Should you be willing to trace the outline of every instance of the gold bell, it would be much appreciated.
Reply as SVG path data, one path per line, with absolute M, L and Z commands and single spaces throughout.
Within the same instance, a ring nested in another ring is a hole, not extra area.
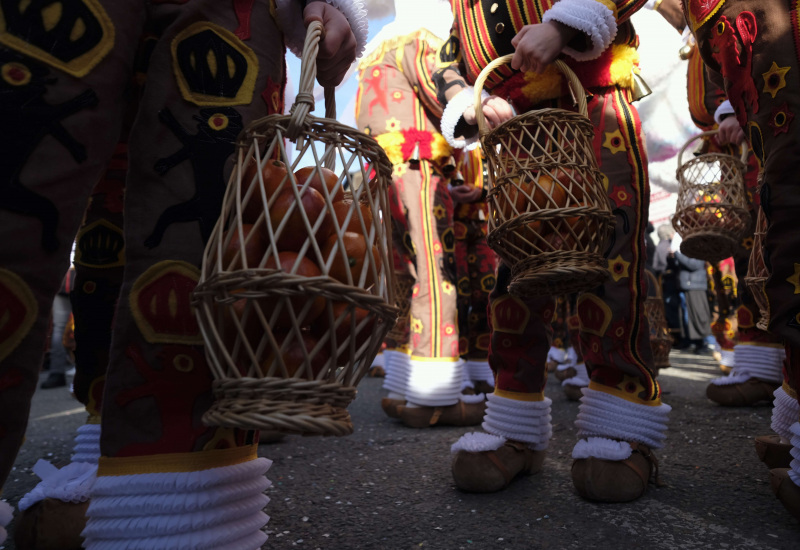
M 632 101 L 636 101 L 645 97 L 653 93 L 652 91 L 644 80 L 639 73 L 633 71 L 632 76 Z
M 445 176 L 449 176 L 456 168 L 456 162 L 453 156 L 451 154 L 442 167 L 442 172 Z

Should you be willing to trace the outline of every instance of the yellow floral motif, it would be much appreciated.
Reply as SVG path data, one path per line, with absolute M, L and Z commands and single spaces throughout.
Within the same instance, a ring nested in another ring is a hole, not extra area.
M 438 205 L 434 206 L 433 211 L 434 216 L 438 219 L 442 219 L 444 218 L 446 214 L 446 210 L 443 205 Z
M 415 319 L 412 315 L 411 320 L 410 327 L 412 331 L 413 332 L 417 334 L 421 334 L 423 330 L 423 324 L 421 320 L 416 318 Z
M 603 186 L 605 191 L 608 192 L 610 181 L 607 175 L 601 173 Z
M 630 262 L 625 261 L 620 254 L 615 258 L 608 260 L 608 264 L 609 270 L 615 282 L 617 282 L 622 279 L 630 276 L 629 274 Z
M 454 291 L 454 287 L 451 283 L 447 281 L 443 281 L 442 285 L 442 289 L 444 293 L 448 295 L 452 295 Z
M 794 274 L 785 280 L 791 283 L 795 286 L 794 294 L 800 294 L 800 263 L 794 263 Z
M 455 329 L 453 325 L 447 325 L 444 327 L 444 331 L 445 335 L 450 336 L 454 334 L 455 333 Z
M 407 171 L 407 166 L 404 164 L 395 164 L 393 167 L 393 177 L 402 177 Z
M 397 118 L 393 117 L 386 121 L 386 125 L 385 130 L 389 132 L 395 131 L 399 131 L 401 128 L 401 123 Z
M 744 238 L 741 244 L 746 250 L 751 250 L 753 247 L 754 242 L 752 237 L 748 237 Z
M 772 65 L 768 71 L 762 74 L 764 81 L 764 87 L 762 91 L 770 94 L 773 99 L 774 99 L 778 91 L 786 87 L 786 82 L 785 78 L 787 73 L 791 67 L 779 67 L 773 60 Z
M 618 129 L 613 132 L 606 132 L 603 147 L 607 148 L 613 154 L 625 151 L 625 142 L 622 135 L 620 130 Z

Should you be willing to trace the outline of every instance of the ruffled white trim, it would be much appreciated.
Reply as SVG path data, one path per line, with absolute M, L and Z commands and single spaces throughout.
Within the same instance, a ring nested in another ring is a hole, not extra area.
M 548 352 L 547 359 L 548 362 L 554 362 L 559 364 L 565 363 L 567 357 L 567 353 L 565 349 L 551 346 Z
M 722 121 L 722 117 L 726 115 L 735 115 L 735 111 L 731 104 L 730 100 L 724 100 L 717 108 L 714 114 L 714 119 L 717 124 L 720 124 Z
M 566 363 L 571 366 L 575 367 L 578 363 L 578 356 L 577 352 L 573 346 L 569 346 L 566 351 Z
M 654 448 L 660 448 L 666 436 L 670 406 L 666 404 L 655 406 L 633 403 L 604 392 L 584 387 L 577 419 L 575 423 L 580 438 L 603 437 L 644 443 Z
M 605 5 L 595 0 L 559 0 L 543 16 L 542 22 L 556 21 L 586 34 L 592 42 L 592 48 L 584 52 L 580 52 L 568 47 L 564 48 L 563 52 L 578 61 L 586 61 L 595 59 L 600 56 L 613 41 L 617 33 L 617 25 L 614 13 Z
M 23 511 L 46 498 L 50 498 L 66 502 L 77 503 L 87 501 L 95 481 L 97 469 L 97 465 L 84 462 L 73 462 L 59 469 L 47 461 L 40 458 L 31 470 L 42 480 L 18 502 L 19 509 Z
M 591 457 L 607 460 L 616 461 L 624 460 L 630 457 L 632 453 L 632 449 L 629 443 L 598 437 L 591 437 L 587 439 L 582 439 L 578 441 L 573 449 L 572 455 L 573 459 L 585 459 Z
M 441 361 L 431 360 L 422 361 L 411 358 L 406 398 L 412 404 L 424 406 L 447 406 L 457 403 L 461 396 L 463 373 L 463 361 L 442 359 Z
M 569 385 L 573 386 L 584 387 L 588 386 L 590 381 L 589 378 L 585 363 L 582 362 L 575 365 L 576 375 L 570 378 L 565 379 L 562 383 L 562 387 Z
M 548 397 L 541 401 L 522 401 L 505 398 L 495 394 L 488 394 L 487 399 L 487 408 L 482 427 L 488 433 L 508 439 L 525 442 L 535 450 L 543 450 L 547 448 L 552 435 L 551 414 L 551 406 L 552 402 Z
M 455 134 L 455 129 L 467 108 L 474 107 L 474 95 L 475 91 L 473 87 L 467 87 L 454 96 L 447 104 L 444 110 L 440 121 L 441 131 L 442 135 L 452 147 L 460 149 L 472 150 L 480 144 L 477 135 L 473 137 L 465 139 L 456 139 Z M 489 97 L 489 94 L 483 89 L 481 96 L 484 99 Z
M 5 528 L 10 522 L 13 516 L 13 507 L 5 501 L 0 501 L 0 545 L 4 543 L 7 537 L 7 532 Z
M 781 386 L 774 393 L 774 403 L 771 420 L 771 427 L 773 431 L 782 437 L 787 440 L 791 440 L 791 427 L 797 420 L 800 415 L 800 406 L 797 399 L 790 397 Z
M 304 24 L 302 1 L 294 0 L 276 0 L 276 9 L 278 21 L 285 38 L 287 48 L 298 57 L 301 57 L 306 35 L 306 28 Z M 350 25 L 357 42 L 357 50 L 356 57 L 360 57 L 363 53 L 367 41 L 368 29 L 367 15 L 363 0 L 324 0 L 332 5 L 344 15 Z
M 101 424 L 84 424 L 78 428 L 73 449 L 72 462 L 81 462 L 97 464 L 101 455 L 100 450 L 100 446 Z
M 384 367 L 386 371 L 386 375 L 382 384 L 382 388 L 390 392 L 404 397 L 407 389 L 410 366 L 410 359 L 407 354 L 399 351 L 391 350 L 384 350 Z
M 728 376 L 715 379 L 710 382 L 715 385 L 727 385 L 743 383 L 752 378 L 775 383 L 781 383 L 783 379 L 782 370 L 785 353 L 784 346 L 765 346 L 746 344 L 739 344 L 734 347 L 734 362 L 733 369 Z
M 272 484 L 264 475 L 271 465 L 269 459 L 259 458 L 240 464 L 191 472 L 142 474 L 98 477 L 87 514 L 87 525 L 82 534 L 85 538 L 85 547 L 89 550 L 148 550 L 152 549 L 177 550 L 188 548 L 199 549 L 258 550 L 268 537 L 261 531 L 270 518 L 262 511 L 270 499 L 262 493 Z
M 494 387 L 495 380 L 493 372 L 487 360 L 467 360 L 465 363 L 465 369 L 468 374 L 468 378 L 472 381 L 482 381 Z
M 792 435 L 791 440 L 792 448 L 790 452 L 793 458 L 790 464 L 789 477 L 796 485 L 800 486 L 800 422 L 796 422 L 789 428 Z
M 371 367 L 385 367 L 385 363 L 384 356 L 383 352 L 379 352 L 373 360 L 371 364 Z
M 721 349 L 720 352 L 721 356 L 720 363 L 723 366 L 729 367 L 733 367 L 735 363 L 735 355 L 734 351 Z
M 459 399 L 465 403 L 472 404 L 480 402 L 486 399 L 486 393 L 479 393 L 474 395 L 468 395 L 462 394 Z
M 490 434 L 481 432 L 472 432 L 464 434 L 456 443 L 451 446 L 451 453 L 455 454 L 460 451 L 475 452 L 481 452 L 497 450 L 505 444 L 506 440 L 505 438 Z

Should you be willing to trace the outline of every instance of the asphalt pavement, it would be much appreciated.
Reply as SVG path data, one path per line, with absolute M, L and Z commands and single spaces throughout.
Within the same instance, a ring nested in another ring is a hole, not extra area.
M 769 433 L 771 406 L 734 409 L 719 407 L 705 398 L 705 386 L 721 373 L 712 358 L 684 352 L 672 352 L 672 367 L 662 371 L 663 400 L 673 407 L 666 445 L 657 452 L 664 488 L 651 487 L 643 498 L 627 504 L 598 504 L 585 501 L 575 493 L 570 478 L 571 450 L 577 438 L 573 422 L 579 405 L 566 400 L 559 383 L 552 375 L 546 393 L 553 401 L 553 436 L 542 473 L 518 480 L 501 493 L 479 495 L 462 493 L 454 487 L 450 472 L 450 445 L 471 428 L 439 427 L 416 431 L 387 418 L 380 409 L 381 379 L 366 378 L 360 384 L 357 398 L 350 408 L 356 431 L 343 438 L 287 436 L 282 442 L 260 446 L 260 455 L 275 461 L 267 475 L 273 482 L 266 512 L 272 517 L 267 527 L 270 537 L 265 549 L 385 549 L 389 550 L 568 549 L 794 549 L 800 548 L 800 525 L 785 511 L 769 489 L 767 468 L 758 460 L 753 447 L 753 436 Z M 69 460 L 75 431 L 86 419 L 81 406 L 63 388 L 36 391 L 27 436 L 2 497 L 14 504 L 39 481 L 30 469 L 40 457 L 57 464 Z M 7 541 L 5 549 L 15 549 L 13 542 Z

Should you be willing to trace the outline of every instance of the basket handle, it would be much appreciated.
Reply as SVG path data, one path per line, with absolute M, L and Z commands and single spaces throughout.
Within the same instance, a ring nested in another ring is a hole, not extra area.
M 309 24 L 301 57 L 301 68 L 297 94 L 293 105 L 290 111 L 290 119 L 287 130 L 287 137 L 293 141 L 297 139 L 300 134 L 310 112 L 314 109 L 315 101 L 313 92 L 317 73 L 317 57 L 319 50 L 319 43 L 324 33 L 323 23 L 315 20 Z M 336 120 L 335 87 L 324 87 L 325 105 L 325 117 Z M 323 156 L 323 160 L 326 166 L 331 168 L 334 161 L 333 148 L 327 148 Z
M 656 298 L 663 299 L 662 289 L 657 277 L 649 269 L 645 269 L 645 273 L 651 286 L 654 288 L 656 294 L 655 295 Z
M 678 167 L 683 166 L 682 157 L 685 151 L 692 142 L 700 138 L 716 135 L 718 133 L 718 129 L 705 131 L 690 138 L 684 145 L 679 152 L 678 157 Z M 749 148 L 746 144 L 741 147 L 742 151 L 740 158 L 741 161 L 746 167 L 749 154 Z
M 481 137 L 490 131 L 483 114 L 481 95 L 483 87 L 491 72 L 501 65 L 509 63 L 515 54 L 509 54 L 498 58 L 489 63 L 481 72 L 477 78 L 474 86 L 475 90 L 474 101 L 476 119 Z M 570 91 L 574 102 L 578 107 L 578 111 L 584 116 L 588 117 L 586 97 L 586 92 L 579 79 L 566 63 L 560 60 L 556 60 L 554 64 L 567 79 Z

